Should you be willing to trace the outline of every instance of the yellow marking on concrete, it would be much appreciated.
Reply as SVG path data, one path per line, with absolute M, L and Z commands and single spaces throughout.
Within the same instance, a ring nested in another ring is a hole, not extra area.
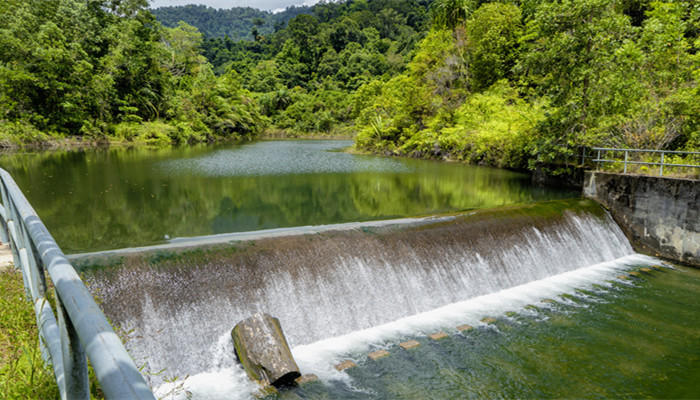
M 463 324 L 463 325 L 458 326 L 455 328 L 461 332 L 471 330 L 473 329 L 473 326 L 467 324 Z
M 407 350 L 413 348 L 417 347 L 421 344 L 420 343 L 414 340 L 410 340 L 399 344 L 400 347 Z
M 368 357 L 372 359 L 372 360 L 376 360 L 380 358 L 385 357 L 389 355 L 389 352 L 385 350 L 378 350 L 374 352 L 368 354 Z
M 302 385 L 311 382 L 318 381 L 319 379 L 317 375 L 313 374 L 305 374 L 295 379 L 295 381 L 298 385 Z
M 443 332 L 436 332 L 428 335 L 431 339 L 435 340 L 439 340 L 447 337 L 448 335 Z
M 334 366 L 336 370 L 340 371 L 344 371 L 345 370 L 356 366 L 356 365 L 353 361 L 349 360 L 346 360 Z

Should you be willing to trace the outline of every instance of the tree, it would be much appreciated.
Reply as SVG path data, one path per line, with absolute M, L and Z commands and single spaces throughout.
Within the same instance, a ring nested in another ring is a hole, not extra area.
M 634 32 L 628 17 L 618 12 L 616 0 L 564 0 L 560 2 L 542 3 L 527 28 L 525 36 L 528 40 L 526 52 L 517 69 L 539 93 L 549 98 L 554 108 L 544 127 L 546 134 L 539 150 L 546 153 L 564 145 L 597 144 L 599 131 L 595 130 L 601 116 L 620 112 L 625 106 L 625 97 L 613 90 L 622 87 L 615 84 L 616 77 L 625 76 L 616 69 L 616 55 L 625 56 L 616 51 L 633 39 Z
M 433 25 L 439 29 L 453 29 L 457 26 L 465 21 L 471 14 L 475 8 L 475 0 L 435 0 L 431 5 L 431 10 Z
M 515 5 L 503 3 L 486 3 L 474 12 L 465 26 L 469 37 L 468 45 L 471 56 L 470 70 L 472 75 L 470 86 L 475 90 L 479 91 L 484 90 L 499 80 L 511 77 L 513 69 L 519 58 L 519 48 L 518 43 L 523 31 L 521 20 L 521 10 Z

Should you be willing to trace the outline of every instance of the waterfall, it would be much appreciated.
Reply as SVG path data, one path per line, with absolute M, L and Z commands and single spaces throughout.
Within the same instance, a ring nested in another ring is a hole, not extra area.
M 340 231 L 330 227 L 321 233 L 280 237 L 235 243 L 206 250 L 181 253 L 174 256 L 138 255 L 122 259 L 118 267 L 89 271 L 86 276 L 89 288 L 100 298 L 105 312 L 115 325 L 128 332 L 130 353 L 152 371 L 167 369 L 169 375 L 197 374 L 234 363 L 232 356 L 219 354 L 232 347 L 225 339 L 235 323 L 259 311 L 265 311 L 279 318 L 291 347 L 303 345 L 365 329 L 462 301 L 633 254 L 633 249 L 621 230 L 603 210 L 590 202 L 576 200 L 552 202 L 463 214 L 431 222 Z

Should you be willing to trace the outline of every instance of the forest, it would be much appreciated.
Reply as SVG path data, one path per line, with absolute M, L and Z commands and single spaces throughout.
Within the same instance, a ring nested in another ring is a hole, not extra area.
M 311 9 L 307 6 L 291 6 L 280 12 L 274 13 L 267 11 L 263 11 L 250 7 L 234 7 L 230 9 L 216 9 L 202 5 L 191 4 L 182 6 L 159 7 L 150 11 L 160 23 L 167 27 L 174 28 L 181 21 L 198 28 L 201 33 L 207 37 L 228 37 L 234 40 L 244 39 L 252 40 L 259 35 L 268 35 L 284 27 L 287 21 L 300 14 L 311 14 Z
M 204 17 L 174 24 L 173 15 L 148 10 L 148 0 L 0 0 L 0 147 L 45 143 L 71 137 L 89 142 L 116 141 L 165 145 L 255 138 L 264 135 L 353 137 L 358 151 L 450 160 L 519 169 L 531 166 L 534 159 L 553 159 L 578 146 L 610 146 L 657 149 L 700 150 L 700 4 L 692 0 L 534 0 L 512 1 L 447 0 L 351 0 L 344 2 L 321 2 L 288 19 L 253 17 L 250 35 L 223 31 L 221 21 L 228 11 L 186 5 L 177 10 L 198 9 Z M 256 15 L 246 10 L 239 22 Z

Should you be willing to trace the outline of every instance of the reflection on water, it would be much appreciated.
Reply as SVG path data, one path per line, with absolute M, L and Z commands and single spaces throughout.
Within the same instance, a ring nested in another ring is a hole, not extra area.
M 175 149 L 110 149 L 5 155 L 0 158 L 0 166 L 10 172 L 64 251 L 71 253 L 162 243 L 171 238 L 285 227 L 373 220 L 494 206 L 576 196 L 573 192 L 533 188 L 527 175 L 503 170 L 446 163 L 345 154 L 337 150 L 351 145 L 351 141 L 270 141 L 239 145 L 200 146 Z

